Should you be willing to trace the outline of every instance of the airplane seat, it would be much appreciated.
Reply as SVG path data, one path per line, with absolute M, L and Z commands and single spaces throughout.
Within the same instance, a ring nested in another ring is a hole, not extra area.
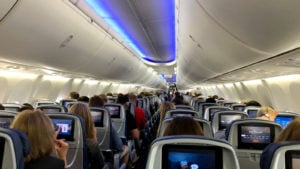
M 260 168 L 263 169 L 294 169 L 299 168 L 300 156 L 300 142 L 298 141 L 290 141 L 286 142 L 270 143 L 263 151 L 260 160 Z
M 107 109 L 108 109 L 110 117 L 112 122 L 115 126 L 118 134 L 122 139 L 126 139 L 125 128 L 126 130 L 126 116 L 124 106 L 122 104 L 112 103 L 107 103 L 103 106 Z
M 69 149 L 67 155 L 67 164 L 68 162 L 67 168 L 70 169 L 87 169 L 88 167 L 87 145 L 86 141 L 85 124 L 85 123 L 81 116 L 73 114 L 59 113 L 48 113 L 47 115 L 49 116 L 55 126 L 59 126 L 61 127 L 61 131 L 58 135 L 57 139 L 65 139 L 66 141 L 69 145 Z
M 11 124 L 13 120 L 16 115 L 16 112 L 1 110 L 0 111 L 0 127 L 5 128 L 10 128 L 10 124 Z
M 183 109 L 194 110 L 194 108 L 188 105 L 176 105 L 176 109 Z
M 68 112 L 68 104 L 71 102 L 77 102 L 77 100 L 75 99 L 62 99 L 61 101 L 60 99 L 60 104 L 64 109 L 65 112 Z
M 244 111 L 246 107 L 246 105 L 244 104 L 232 104 L 231 106 L 232 110 L 240 111 Z
M 109 150 L 110 150 L 110 145 L 111 141 L 110 138 L 111 126 L 111 122 L 109 114 L 107 109 L 105 108 L 94 107 L 90 107 L 89 106 L 92 117 L 93 118 L 97 133 L 97 139 L 99 143 L 100 148 L 102 151 Z
M 201 99 L 197 99 L 194 104 L 194 110 L 200 112 L 201 108 L 201 106 L 202 104 L 206 103 L 205 100 Z
M 203 168 L 226 169 L 240 169 L 236 154 L 232 146 L 226 142 L 222 140 L 213 139 L 205 137 L 199 136 L 195 136 L 179 135 L 177 136 L 171 136 L 161 137 L 153 141 L 149 154 L 147 162 L 146 169 L 159 169 L 188 168 L 197 169 Z
M 296 113 L 290 112 L 279 112 L 275 118 L 274 121 L 282 126 L 282 128 L 284 128 L 293 120 L 298 117 L 300 116 Z
M 260 108 L 261 107 L 253 106 L 248 106 L 244 109 L 244 113 L 245 111 L 248 115 L 248 118 L 256 118 L 257 117 L 257 113 Z
M 216 113 L 220 111 L 227 111 L 232 110 L 231 108 L 223 106 L 215 106 L 211 105 L 205 109 L 203 116 L 203 118 L 209 121 L 213 121 L 212 120 L 215 114 Z
M 94 121 L 94 126 L 95 124 L 97 134 L 97 138 L 99 145 L 100 148 L 105 158 L 105 162 L 110 162 L 115 165 L 113 166 L 118 169 L 120 164 L 119 161 L 121 153 L 119 150 L 113 150 L 111 146 L 112 144 L 112 131 L 111 133 L 112 127 L 112 123 L 109 111 L 113 109 L 111 109 L 96 107 L 89 107 L 91 112 L 92 117 Z M 116 112 L 113 112 L 115 116 L 121 115 L 119 111 L 114 111 Z M 117 105 L 117 109 L 115 107 L 111 107 L 115 109 L 114 110 L 118 110 L 118 109 L 119 104 L 114 104 L 112 105 Z
M 33 104 L 32 106 L 35 108 L 42 105 L 57 105 L 57 103 L 53 101 L 47 99 L 44 99 L 40 100 L 36 100 Z
M 214 137 L 220 139 L 225 139 L 225 129 L 226 131 L 227 126 L 229 126 L 232 121 L 240 119 L 244 119 L 248 117 L 248 116 L 245 112 L 241 111 L 235 111 L 231 110 L 229 111 L 220 111 L 215 113 L 211 122 L 212 129 L 214 134 Z
M 49 104 L 45 105 L 40 105 L 35 108 L 38 109 L 39 109 L 43 112 L 48 114 L 49 113 L 65 113 L 65 111 L 63 107 L 59 105 Z
M 9 111 L 15 112 L 19 112 L 19 111 L 22 107 L 22 105 L 14 103 L 3 103 L 2 105 L 4 108 L 4 110 Z
M 134 117 L 135 119 L 135 109 L 134 104 L 129 102 L 128 111 L 129 109 L 129 111 Z
M 168 110 L 166 113 L 165 118 L 176 116 L 187 116 L 196 117 L 200 117 L 200 116 L 199 112 L 193 110 L 185 109 L 171 109 L 173 110 Z
M 213 133 L 210 122 L 204 119 L 199 118 L 195 117 L 192 118 L 199 123 L 203 131 L 204 135 L 205 136 L 209 138 L 213 138 Z M 175 117 L 166 117 L 163 121 L 162 125 L 158 133 L 158 136 L 162 137 L 165 130 L 170 123 L 174 118 Z
M 146 119 L 149 120 L 150 119 L 152 115 L 151 116 L 150 105 L 150 101 L 149 97 L 143 97 L 144 102 L 144 106 L 143 109 L 145 113 Z
M 228 142 L 232 145 L 236 152 L 241 168 L 246 169 L 259 169 L 259 162 L 262 151 L 266 146 L 274 141 L 274 138 L 276 138 L 282 129 L 280 125 L 272 121 L 263 120 L 257 119 L 246 119 L 240 120 L 233 121 L 226 131 L 227 139 L 228 137 Z
M 211 103 L 201 102 L 199 105 L 199 107 L 200 117 L 204 118 L 204 115 L 207 108 L 213 106 L 219 106 L 215 103 Z
M 30 144 L 26 134 L 18 130 L 13 129 L 9 129 L 1 128 L 0 126 L 0 168 L 5 169 L 23 169 L 24 167 L 24 157 L 28 155 L 30 151 Z

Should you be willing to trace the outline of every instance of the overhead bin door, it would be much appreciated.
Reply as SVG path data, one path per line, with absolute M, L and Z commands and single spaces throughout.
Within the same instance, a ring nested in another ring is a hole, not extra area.
M 0 21 L 2 21 L 3 20 L 6 15 L 7 17 L 7 15 L 13 7 L 17 2 L 17 0 L 1 0 L 0 3 Z

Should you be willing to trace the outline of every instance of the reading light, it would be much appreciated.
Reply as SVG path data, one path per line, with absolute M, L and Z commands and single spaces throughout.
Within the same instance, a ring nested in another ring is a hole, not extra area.
M 163 6 L 169 7 L 163 11 L 170 14 L 171 12 L 171 16 L 170 21 L 167 25 L 164 25 L 165 29 L 165 34 L 168 34 L 170 38 L 169 40 L 171 43 L 171 55 L 167 61 L 159 61 L 151 59 L 147 54 L 143 51 L 142 46 L 140 46 L 134 38 L 129 32 L 129 30 L 126 30 L 126 25 L 122 25 L 122 24 L 115 16 L 114 12 L 104 0 L 86 0 L 87 4 L 101 17 L 102 17 L 109 26 L 122 37 L 125 42 L 145 61 L 147 61 L 151 63 L 160 64 L 174 63 L 175 61 L 176 54 L 175 53 L 176 49 L 175 28 L 175 0 L 163 1 L 160 3 L 167 3 L 167 4 Z

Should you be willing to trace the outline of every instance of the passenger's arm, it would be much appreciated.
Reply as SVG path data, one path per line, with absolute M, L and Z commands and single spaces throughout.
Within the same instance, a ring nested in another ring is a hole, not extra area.
M 65 166 L 66 169 L 67 167 L 67 154 L 69 146 L 70 145 L 63 140 L 61 139 L 59 140 L 55 140 L 55 146 L 56 154 L 59 159 L 64 160 Z

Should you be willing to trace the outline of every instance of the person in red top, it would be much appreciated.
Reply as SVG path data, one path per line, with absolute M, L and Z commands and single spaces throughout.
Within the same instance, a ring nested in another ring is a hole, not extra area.
M 136 125 L 139 130 L 141 130 L 145 127 L 146 121 L 145 114 L 144 110 L 138 107 L 137 106 L 137 96 L 135 94 L 131 93 L 128 96 L 130 102 L 134 104 L 135 108 L 135 113 Z

